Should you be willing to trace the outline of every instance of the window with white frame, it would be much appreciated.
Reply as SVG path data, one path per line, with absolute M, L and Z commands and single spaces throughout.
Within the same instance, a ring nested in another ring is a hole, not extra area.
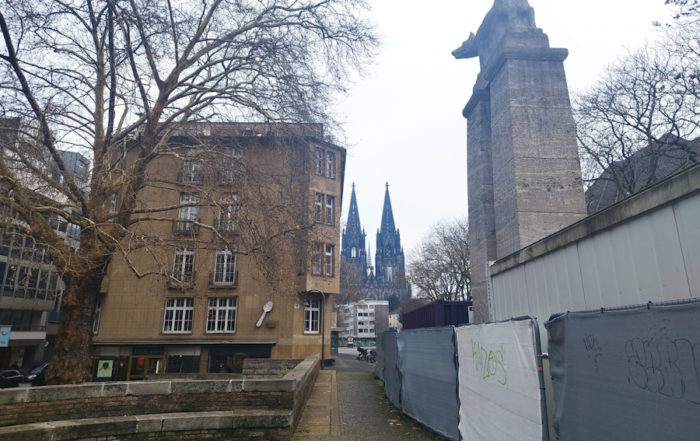
M 174 258 L 173 277 L 182 282 L 190 282 L 193 278 L 193 263 L 194 253 L 192 249 L 183 247 L 176 249 Z
M 198 204 L 199 202 L 199 198 L 196 194 L 184 193 L 180 193 L 180 202 L 179 219 L 187 221 L 193 221 L 197 220 L 198 216 L 199 208 Z
M 305 307 L 304 312 L 304 333 L 319 333 L 320 303 L 320 299 L 310 299 Z
M 116 213 L 117 209 L 118 194 L 116 193 L 112 193 L 110 198 L 110 202 L 109 213 Z
M 202 162 L 198 160 L 184 160 L 181 178 L 181 182 L 185 184 L 201 184 L 203 181 Z
M 237 175 L 239 175 L 241 169 L 243 152 L 240 148 L 232 147 L 229 153 L 224 157 L 221 168 L 219 172 L 219 184 L 225 185 L 226 184 L 232 184 L 236 179 Z
M 318 175 L 323 176 L 324 172 L 324 150 L 319 148 L 315 150 L 315 173 Z
M 351 257 L 353 258 L 357 257 L 356 248 L 357 247 L 352 247 L 351 250 Z
M 323 211 L 324 195 L 320 193 L 316 193 L 315 197 L 314 214 L 314 222 L 319 223 L 323 222 Z
M 235 231 L 239 213 L 239 207 L 236 194 L 221 204 L 218 222 L 218 230 L 221 232 L 226 232 L 230 233 Z
M 227 249 L 225 250 L 221 250 L 216 253 L 215 262 L 215 269 L 213 282 L 217 285 L 233 285 L 235 282 L 235 254 Z
M 207 326 L 207 333 L 231 333 L 235 332 L 235 321 L 237 305 L 237 297 L 229 297 L 227 298 L 209 298 L 208 301 Z
M 333 276 L 333 263 L 334 245 L 327 244 L 325 245 L 324 262 L 324 276 Z
M 335 221 L 335 196 L 326 195 L 325 216 L 325 223 L 329 225 L 334 225 Z
M 191 333 L 192 329 L 193 307 L 194 303 L 193 298 L 168 298 L 166 300 L 163 327 L 163 333 Z
M 312 260 L 312 274 L 317 275 L 322 275 L 322 263 L 323 243 L 315 243 L 314 246 Z
M 335 179 L 336 175 L 336 168 L 335 153 L 327 150 L 326 155 L 326 177 L 333 179 Z
M 101 298 L 98 298 L 96 302 L 93 319 L 93 324 L 92 329 L 93 335 L 98 335 L 100 322 L 101 318 L 102 300 Z

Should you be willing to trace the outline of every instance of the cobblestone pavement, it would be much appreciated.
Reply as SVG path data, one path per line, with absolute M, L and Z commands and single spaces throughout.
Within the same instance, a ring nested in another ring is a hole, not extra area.
M 335 371 L 322 371 L 303 415 L 294 439 L 300 441 L 324 441 L 329 440 L 352 441 L 356 440 L 367 441 L 409 441 L 442 440 L 443 438 L 425 428 L 418 423 L 403 415 L 385 398 L 382 382 L 373 377 L 373 365 L 356 361 L 352 355 L 341 354 L 336 361 Z M 337 395 L 333 395 L 333 389 L 337 389 Z

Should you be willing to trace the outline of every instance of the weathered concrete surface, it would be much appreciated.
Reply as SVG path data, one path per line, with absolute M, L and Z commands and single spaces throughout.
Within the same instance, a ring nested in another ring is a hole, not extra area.
M 563 63 L 569 52 L 565 49 L 550 48 L 548 38 L 534 23 L 534 16 L 521 12 L 510 14 L 495 13 L 491 10 L 470 45 L 467 41 L 455 55 L 459 58 L 479 57 L 482 68 L 470 99 L 463 112 L 468 121 L 468 186 L 472 288 L 476 322 L 482 322 L 490 318 L 487 291 L 487 264 L 512 253 L 584 217 L 586 209 L 577 150 L 574 124 Z
M 490 269 L 491 275 L 496 275 L 569 245 L 622 223 L 667 204 L 671 204 L 677 200 L 691 195 L 700 190 L 700 164 L 674 176 L 670 177 L 635 195 L 591 216 L 585 218 L 541 240 L 502 258 L 494 263 Z

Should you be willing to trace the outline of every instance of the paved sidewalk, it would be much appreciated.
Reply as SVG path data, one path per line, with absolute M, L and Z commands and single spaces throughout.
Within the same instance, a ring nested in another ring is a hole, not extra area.
M 349 441 L 409 441 L 442 440 L 443 438 L 403 415 L 384 397 L 382 381 L 376 380 L 371 372 L 361 372 L 324 370 L 320 373 L 293 440 L 306 441 L 328 441 L 332 440 Z

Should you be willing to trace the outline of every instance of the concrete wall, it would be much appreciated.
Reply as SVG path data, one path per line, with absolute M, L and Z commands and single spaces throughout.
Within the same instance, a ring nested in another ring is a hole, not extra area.
M 526 315 L 536 316 L 544 334 L 543 325 L 553 313 L 615 307 L 644 303 L 700 297 L 700 166 L 696 166 L 624 201 L 568 227 L 491 265 L 490 320 L 495 321 Z

